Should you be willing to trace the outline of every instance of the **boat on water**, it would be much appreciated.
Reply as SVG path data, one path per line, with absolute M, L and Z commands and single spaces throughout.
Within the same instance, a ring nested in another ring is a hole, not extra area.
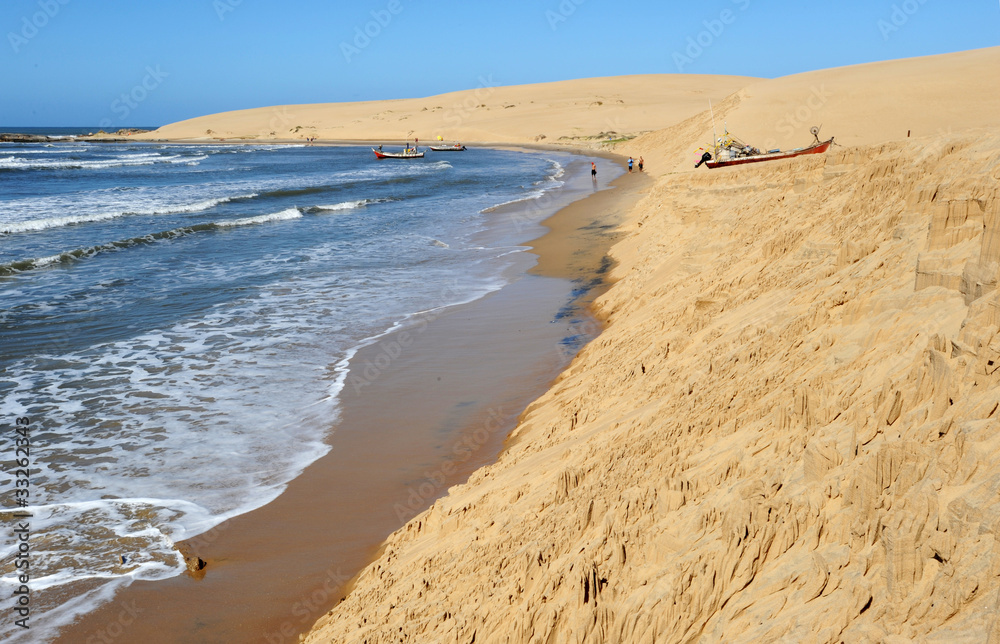
M 432 151 L 440 152 L 451 151 L 464 151 L 468 148 L 461 144 L 453 144 L 455 145 L 441 146 L 429 146 Z
M 396 153 L 392 152 L 383 152 L 380 147 L 378 148 L 371 148 L 377 159 L 408 159 L 423 158 L 425 153 L 417 151 L 417 148 L 406 148 L 401 152 Z
M 834 137 L 824 141 L 819 141 L 819 127 L 813 127 L 810 131 L 816 140 L 808 146 L 785 151 L 775 150 L 762 151 L 757 148 L 748 145 L 726 131 L 723 137 L 717 138 L 715 146 L 711 151 L 704 148 L 697 150 L 703 154 L 695 166 L 699 167 L 703 164 L 710 168 L 715 168 L 791 158 L 812 154 L 821 154 L 826 152 L 834 142 Z

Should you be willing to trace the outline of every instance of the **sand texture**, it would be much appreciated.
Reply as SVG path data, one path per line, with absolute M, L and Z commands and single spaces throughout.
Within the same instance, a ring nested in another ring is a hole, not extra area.
M 662 128 L 706 110 L 709 100 L 720 100 L 757 79 L 732 76 L 674 75 L 641 75 L 566 81 L 533 85 L 498 87 L 492 78 L 483 77 L 478 88 L 424 98 L 366 102 L 280 106 L 250 109 L 200 117 L 168 125 L 136 139 L 247 140 L 301 140 L 311 136 L 323 140 L 402 141 L 416 137 L 424 144 L 433 144 L 440 135 L 445 141 L 521 143 L 585 143 L 616 139 Z
M 950 88 L 972 84 L 986 63 L 1000 69 L 1000 48 L 976 52 L 831 70 L 753 84 L 719 105 L 730 125 L 747 127 L 746 137 L 768 135 L 751 117 L 793 104 L 816 83 L 852 90 L 851 100 L 830 98 L 820 111 L 826 135 L 844 134 L 845 144 L 824 155 L 717 170 L 687 171 L 692 146 L 712 128 L 706 111 L 629 143 L 662 174 L 622 224 L 623 239 L 613 248 L 616 284 L 595 302 L 608 327 L 525 413 L 497 462 L 480 470 L 390 537 L 378 559 L 360 574 L 348 595 L 307 637 L 307 642 L 560 642 L 1000 642 L 1000 290 L 1000 98 L 995 87 L 961 97 Z M 909 74 L 919 74 L 929 94 L 911 93 Z M 909 121 L 920 124 L 920 137 L 904 137 Z

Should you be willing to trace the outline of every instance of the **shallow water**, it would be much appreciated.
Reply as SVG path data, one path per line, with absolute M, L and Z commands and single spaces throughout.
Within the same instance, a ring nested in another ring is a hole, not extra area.
M 38 596 L 35 606 L 54 625 L 106 598 L 115 584 L 176 576 L 184 565 L 172 544 L 269 502 L 308 464 L 326 453 L 349 358 L 364 344 L 420 313 L 476 299 L 501 287 L 518 247 L 517 234 L 487 235 L 493 206 L 560 193 L 573 156 L 478 149 L 408 161 L 374 161 L 368 148 L 253 145 L 229 146 L 57 142 L 52 144 L 0 144 L 0 416 L 6 427 L 23 415 L 32 419 L 30 497 L 32 544 L 31 588 Z M 14 587 L 14 522 L 6 521 L 0 539 L 3 584 Z M 14 455 L 14 434 L 7 430 L 0 439 L 0 450 Z M 14 490 L 14 471 L 0 472 L 0 490 Z M 549 211 L 540 207 L 527 216 L 541 219 Z

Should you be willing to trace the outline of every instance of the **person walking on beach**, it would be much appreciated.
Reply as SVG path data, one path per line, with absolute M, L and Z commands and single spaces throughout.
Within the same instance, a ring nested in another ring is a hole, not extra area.
M 593 161 L 591 164 L 591 172 L 592 178 L 595 182 L 596 180 L 597 171 L 596 169 L 596 165 Z
M 644 167 L 644 161 L 642 156 L 640 156 L 640 158 L 638 162 L 638 169 L 641 173 L 642 172 Z
M 632 174 L 633 168 L 633 160 L 631 156 L 630 156 L 628 160 L 628 172 Z

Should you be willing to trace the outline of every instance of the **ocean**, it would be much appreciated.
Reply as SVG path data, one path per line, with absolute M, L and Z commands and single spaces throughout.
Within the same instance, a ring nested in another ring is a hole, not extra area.
M 567 154 L 471 148 L 463 153 L 427 153 L 425 159 L 376 161 L 369 148 L 248 144 L 234 145 L 112 144 L 65 140 L 35 144 L 0 144 L 0 423 L 0 450 L 7 465 L 0 474 L 5 503 L 0 548 L 2 596 L 10 598 L 19 585 L 17 522 L 29 522 L 32 617 L 55 629 L 107 600 L 125 583 L 178 576 L 185 566 L 173 544 L 274 500 L 287 483 L 327 451 L 350 358 L 361 347 L 423 313 L 470 302 L 504 286 L 524 242 L 541 232 L 538 223 L 558 206 L 590 190 L 589 160 Z M 16 418 L 30 418 L 29 477 L 15 472 Z M 545 205 L 522 210 L 514 222 L 498 206 L 521 201 Z M 3 619 L 0 639 L 20 632 L 11 619 Z M 601 160 L 602 187 L 618 170 Z

